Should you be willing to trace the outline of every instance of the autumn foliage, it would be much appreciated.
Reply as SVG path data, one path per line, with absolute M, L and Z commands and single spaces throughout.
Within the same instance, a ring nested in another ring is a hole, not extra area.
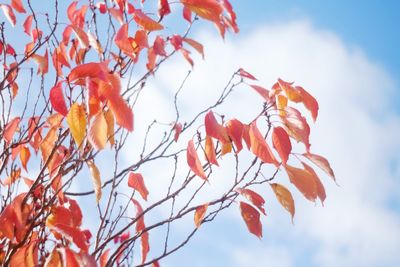
M 267 184 L 274 193 L 279 204 L 290 213 L 292 220 L 295 214 L 295 202 L 289 189 L 288 180 L 307 200 L 324 202 L 326 196 L 324 187 L 317 173 L 321 170 L 336 179 L 327 159 L 311 150 L 310 127 L 306 117 L 317 120 L 319 107 L 316 99 L 300 86 L 279 79 L 268 89 L 262 86 L 253 75 L 241 68 L 234 73 L 214 104 L 201 110 L 190 121 L 182 121 L 177 101 L 187 79 L 176 90 L 173 106 L 176 112 L 176 118 L 168 123 L 153 122 L 141 139 L 143 144 L 140 155 L 134 157 L 127 165 L 119 166 L 119 155 L 125 150 L 128 137 L 135 134 L 134 110 L 143 90 L 151 90 L 145 86 L 148 79 L 157 78 L 157 71 L 167 60 L 176 55 L 183 58 L 191 66 L 195 65 L 193 53 L 206 56 L 200 40 L 196 40 L 190 35 L 193 24 L 213 24 L 222 38 L 229 32 L 239 33 L 236 15 L 230 2 L 225 0 L 140 1 L 136 0 L 86 1 L 44 1 L 48 11 L 43 11 L 42 1 L 9 0 L 0 5 L 3 13 L 0 28 L 0 56 L 2 75 L 0 83 L 1 108 L 0 125 L 1 145 L 0 154 L 1 202 L 0 225 L 0 261 L 3 266 L 65 266 L 162 265 L 162 259 L 185 245 L 204 223 L 212 221 L 221 211 L 232 206 L 237 209 L 249 232 L 260 238 L 263 234 L 262 221 L 268 212 L 265 208 L 265 200 L 259 189 Z M 216 111 L 238 86 L 248 87 L 248 93 L 260 95 L 260 112 L 250 121 L 226 117 Z M 225 177 L 229 189 L 219 197 L 195 205 L 199 192 L 207 190 L 207 183 L 213 183 L 213 169 L 223 167 L 222 159 L 233 160 L 236 171 L 234 177 Z M 169 183 L 164 195 L 150 197 L 154 189 L 148 186 L 148 178 L 141 168 L 146 165 L 158 166 L 166 158 L 173 174 L 164 174 Z M 170 226 L 187 215 L 193 218 L 193 229 L 184 240 L 170 244 Z M 158 143 L 149 143 L 148 136 L 156 124 L 163 128 Z M 167 207 L 170 216 L 148 220 L 151 213 L 160 206 Z M 98 217 L 89 219 L 94 225 L 87 229 L 85 209 L 97 210 Z M 180 195 L 188 191 L 191 196 L 178 207 L 176 203 Z M 151 245 L 154 240 L 165 245 L 163 249 L 153 250 Z M 109 166 L 99 163 L 101 155 L 108 158 Z M 241 166 L 241 157 L 252 158 L 246 166 Z M 90 197 L 91 208 L 83 207 L 82 201 Z M 157 229 L 165 229 L 166 235 L 160 237 L 155 234 Z M 184 26 L 183 32 L 173 31 L 177 24 Z M 287 178 L 277 181 L 277 173 Z M 186 175 L 176 171 L 184 167 Z M 194 191 L 190 185 L 200 182 Z M 265 167 L 273 171 L 267 175 Z M 73 185 L 79 183 L 78 192 Z

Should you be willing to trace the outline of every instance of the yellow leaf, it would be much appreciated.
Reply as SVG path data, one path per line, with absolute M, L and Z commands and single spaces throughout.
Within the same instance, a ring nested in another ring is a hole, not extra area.
M 95 116 L 92 122 L 91 126 L 89 130 L 88 138 L 90 142 L 95 149 L 100 150 L 104 148 L 106 144 L 108 136 L 107 122 L 103 114 L 103 112 L 98 112 Z
M 88 166 L 90 171 L 92 180 L 94 187 L 95 194 L 96 198 L 96 202 L 99 203 L 99 199 L 100 201 L 102 195 L 101 184 L 101 180 L 100 173 L 97 167 L 92 160 L 90 160 L 86 162 Z
M 87 123 L 86 118 L 86 114 L 83 105 L 82 105 L 75 103 L 71 106 L 66 119 L 72 136 L 76 142 L 77 146 L 80 146 L 84 139 L 86 130 L 86 125 Z
M 274 192 L 279 203 L 290 213 L 292 218 L 292 223 L 295 212 L 295 204 L 292 196 L 290 192 L 287 188 L 280 184 L 274 183 L 270 184 L 270 185 Z

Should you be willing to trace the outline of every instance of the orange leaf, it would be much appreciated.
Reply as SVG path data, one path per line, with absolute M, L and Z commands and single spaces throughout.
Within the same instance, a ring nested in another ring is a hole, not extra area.
M 148 31 L 155 31 L 164 29 L 164 27 L 159 23 L 149 17 L 145 14 L 139 9 L 136 9 L 134 12 L 133 19 L 134 17 L 135 22 L 139 25 L 144 29 Z
M 113 96 L 109 98 L 108 99 L 108 105 L 110 109 L 113 113 L 115 117 L 116 121 L 117 124 L 131 132 L 134 130 L 134 116 L 132 110 L 128 104 L 122 97 L 118 95 L 119 96 Z
M 218 1 L 212 0 L 181 0 L 181 3 L 187 8 L 201 17 L 216 23 L 220 22 L 220 15 L 222 14 L 223 10 L 221 6 Z
M 310 132 L 310 128 L 306 120 L 297 109 L 290 107 L 286 107 L 284 111 L 285 115 L 286 116 L 282 116 L 282 120 L 286 129 L 288 134 L 298 142 L 302 142 L 305 146 L 307 151 L 309 151 L 310 147 L 309 138 Z
M 94 78 L 98 78 L 101 80 L 106 80 L 106 73 L 108 72 L 107 65 L 108 62 L 104 62 L 98 63 L 91 62 L 91 63 L 82 64 L 78 66 L 71 70 L 70 74 L 68 75 L 68 79 L 71 83 L 72 82 L 78 79 L 83 79 L 87 77 Z
M 198 228 L 199 228 L 206 214 L 207 209 L 209 205 L 208 203 L 202 205 L 197 207 L 194 214 L 194 221 L 197 229 Z
M 192 39 L 188 38 L 183 38 L 183 41 L 187 43 L 194 48 L 197 52 L 201 54 L 203 59 L 204 59 L 204 50 L 203 45 Z
M 314 202 L 318 195 L 317 188 L 317 184 L 316 186 L 315 180 L 312 174 L 306 170 L 290 166 L 291 165 L 286 165 L 285 168 L 290 180 L 303 195 L 309 200 Z
M 302 155 L 307 158 L 311 161 L 321 169 L 328 174 L 335 180 L 335 176 L 333 171 L 327 159 L 317 154 L 306 153 Z
M 147 201 L 147 197 L 149 193 L 144 183 L 144 181 L 143 177 L 140 173 L 136 173 L 130 172 L 128 180 L 128 186 L 139 192 L 143 199 Z
M 50 91 L 50 101 L 54 110 L 58 112 L 64 116 L 67 116 L 68 112 L 64 98 L 62 90 L 62 83 L 60 80 Z
M 89 48 L 90 45 L 88 36 L 85 31 L 84 31 L 80 28 L 76 26 L 71 25 L 70 27 L 72 27 L 73 31 L 75 34 L 78 40 L 81 47 L 81 48 L 85 49 Z
M 0 4 L 0 6 L 2 9 L 4 14 L 13 27 L 16 25 L 16 17 L 12 9 L 9 5 L 5 4 Z
M 245 78 L 247 78 L 251 80 L 257 80 L 254 76 L 246 71 L 242 68 L 240 68 L 238 72 L 239 75 Z
M 146 260 L 147 256 L 148 253 L 150 249 L 149 244 L 149 232 L 147 231 L 145 232 L 143 232 L 141 236 L 141 246 L 142 260 L 142 264 L 144 264 Z
M 106 263 L 107 263 L 110 250 L 111 249 L 108 249 L 106 250 L 101 254 L 100 259 L 100 267 L 106 267 Z
M 226 130 L 223 126 L 218 123 L 212 111 L 210 111 L 206 114 L 205 119 L 205 127 L 206 133 L 207 135 L 216 139 L 223 143 L 229 143 L 230 141 Z
M 273 154 L 261 133 L 257 127 L 255 120 L 250 126 L 249 133 L 251 145 L 251 149 L 254 154 L 261 160 L 266 163 L 271 163 L 278 167 L 279 165 Z
M 107 122 L 102 111 L 98 113 L 97 113 L 93 119 L 89 130 L 88 137 L 89 141 L 95 149 L 99 150 L 104 149 L 105 146 L 108 138 L 108 131 Z
M 187 151 L 187 162 L 191 170 L 198 176 L 205 180 L 207 180 L 207 177 L 201 164 L 197 154 L 196 150 L 194 146 L 193 140 L 191 140 L 188 142 Z
M 278 153 L 282 160 L 283 165 L 286 165 L 290 152 L 291 154 L 291 149 L 292 149 L 290 140 L 288 135 L 284 129 L 282 127 L 278 126 L 273 129 L 272 137 L 273 145 L 273 146 Z
M 205 143 L 205 154 L 206 158 L 210 164 L 215 164 L 213 165 L 219 166 L 219 165 L 216 158 L 215 150 L 212 138 L 210 136 L 206 136 Z
M 236 148 L 236 153 L 238 153 L 242 150 L 243 146 L 242 145 L 243 125 L 240 121 L 236 119 L 231 119 L 233 120 L 229 120 L 226 124 L 227 133 L 234 143 Z
M 294 84 L 292 83 L 286 82 L 280 79 L 278 79 L 278 84 L 281 90 L 284 92 L 288 99 L 296 103 L 301 102 L 302 100 L 301 94 L 296 88 L 292 86 Z
M 29 148 L 27 146 L 23 146 L 20 151 L 20 159 L 23 167 L 27 172 L 27 164 L 29 160 L 31 155 L 30 152 Z
M 107 139 L 110 143 L 112 145 L 116 144 L 115 143 L 114 134 L 114 117 L 111 111 L 112 110 L 107 110 L 104 114 L 105 120 L 106 118 L 107 128 Z
M 4 127 L 3 136 L 3 137 L 7 144 L 8 144 L 11 142 L 16 131 L 20 122 L 20 117 L 16 117 L 7 123 L 8 124 Z
M 262 225 L 260 219 L 260 213 L 254 208 L 250 205 L 244 202 L 240 202 L 240 207 L 241 215 L 246 224 L 247 228 L 248 228 L 249 232 L 255 235 L 259 238 L 263 237 L 262 236 Z
M 47 48 L 44 56 L 40 56 L 36 54 L 35 54 L 31 56 L 34 61 L 38 64 L 38 69 L 37 73 L 39 74 L 39 73 L 43 75 L 47 73 L 48 71 L 48 55 Z
M 26 13 L 26 11 L 23 5 L 21 0 L 12 0 L 11 3 L 11 5 L 17 12 L 22 13 Z
M 101 198 L 102 194 L 102 190 L 100 173 L 97 167 L 92 160 L 90 160 L 86 162 L 88 166 L 90 171 L 92 180 L 94 187 L 95 194 L 96 198 L 96 203 L 98 204 Z
M 315 172 L 313 168 L 312 168 L 308 165 L 306 163 L 302 162 L 304 169 L 308 171 L 314 179 L 316 186 L 318 198 L 320 198 L 322 205 L 326 198 L 326 193 L 323 185 L 318 176 Z
M 254 205 L 265 215 L 266 215 L 266 213 L 264 207 L 265 201 L 262 196 L 255 192 L 249 189 L 241 188 L 236 188 L 238 189 L 234 190 L 246 198 Z
M 89 244 L 87 239 L 86 237 L 80 229 L 63 224 L 58 224 L 51 228 L 53 229 L 65 237 L 66 237 L 72 241 L 77 247 L 87 252 Z
M 270 185 L 274 192 L 277 199 L 282 206 L 290 213 L 292 218 L 292 222 L 293 222 L 293 218 L 295 214 L 295 204 L 292 195 L 288 189 L 282 185 L 275 183 L 270 184 Z

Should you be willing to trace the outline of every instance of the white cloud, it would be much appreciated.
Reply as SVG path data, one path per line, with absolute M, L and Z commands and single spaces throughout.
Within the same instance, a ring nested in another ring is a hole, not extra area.
M 399 162 L 400 141 L 397 136 L 400 131 L 400 118 L 388 107 L 391 98 L 397 93 L 392 80 L 379 65 L 368 59 L 360 49 L 348 46 L 333 33 L 317 29 L 306 21 L 296 21 L 286 24 L 261 26 L 252 33 L 233 37 L 223 42 L 213 33 L 200 34 L 197 40 L 205 40 L 206 61 L 197 60 L 194 71 L 182 93 L 180 103 L 184 120 L 188 118 L 214 99 L 232 73 L 239 67 L 243 67 L 257 77 L 264 86 L 270 87 L 277 77 L 296 82 L 315 95 L 320 104 L 320 116 L 312 131 L 311 142 L 313 151 L 326 156 L 334 167 L 340 188 L 323 175 L 323 181 L 326 186 L 328 197 L 324 208 L 315 207 L 295 192 L 297 211 L 294 228 L 289 222 L 289 217 L 278 205 L 270 191 L 266 190 L 267 206 L 270 215 L 264 220 L 267 234 L 264 238 L 262 248 L 252 249 L 251 245 L 242 246 L 240 242 L 224 255 L 236 260 L 236 266 L 268 266 L 259 262 L 268 257 L 271 261 L 270 266 L 298 266 L 297 261 L 306 262 L 305 266 L 312 264 L 319 266 L 400 266 L 400 257 L 398 250 L 400 243 Z M 160 117 L 162 121 L 169 122 L 173 120 L 172 92 L 178 88 L 189 66 L 182 58 L 175 58 L 158 73 L 156 81 L 146 88 L 144 104 L 136 108 L 137 129 L 143 133 L 145 122 Z M 249 89 L 240 88 L 222 112 L 247 120 L 248 113 L 255 112 L 253 106 L 259 106 L 260 99 Z M 188 254 L 203 266 L 214 266 L 212 257 L 196 258 L 196 253 L 187 248 L 182 253 L 165 261 L 172 266 L 179 265 L 179 258 Z M 159 176 L 149 188 L 160 188 L 166 185 Z M 210 246 L 203 249 L 218 249 L 218 240 L 213 240 Z M 234 223 L 238 231 L 246 231 L 240 221 Z M 216 189 L 224 182 L 218 179 L 214 184 Z M 223 216 L 227 220 L 232 220 L 231 216 Z M 164 176 L 159 169 L 156 175 Z M 219 221 L 219 226 L 224 227 L 224 222 Z M 206 227 L 201 234 L 207 235 Z M 281 180 L 287 179 L 282 175 Z

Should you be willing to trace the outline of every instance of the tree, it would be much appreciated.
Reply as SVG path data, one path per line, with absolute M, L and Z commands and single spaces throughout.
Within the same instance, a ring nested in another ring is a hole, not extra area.
M 158 266 L 158 261 L 186 245 L 202 224 L 212 221 L 220 212 L 232 206 L 238 207 L 248 231 L 258 237 L 262 237 L 261 216 L 265 215 L 264 198 L 256 192 L 259 187 L 269 183 L 279 202 L 293 217 L 295 213 L 294 200 L 288 188 L 274 180 L 279 171 L 286 173 L 291 183 L 310 201 L 325 200 L 324 188 L 311 163 L 320 168 L 334 179 L 334 174 L 326 158 L 311 152 L 309 140 L 310 128 L 301 111 L 303 105 L 315 122 L 318 115 L 318 103 L 304 88 L 279 79 L 269 90 L 259 85 L 255 76 L 240 68 L 232 75 L 214 103 L 200 111 L 190 120 L 182 121 L 179 105 L 180 93 L 184 89 L 189 73 L 175 93 L 171 105 L 175 112 L 174 121 L 166 123 L 154 120 L 141 138 L 141 148 L 132 152 L 132 160 L 127 164 L 120 164 L 121 153 L 128 149 L 127 140 L 134 132 L 134 110 L 149 79 L 157 79 L 157 71 L 173 56 L 181 54 L 190 65 L 195 65 L 190 53 L 200 53 L 204 58 L 203 45 L 190 37 L 193 25 L 205 22 L 214 24 L 222 38 L 227 30 L 238 32 L 235 12 L 228 0 L 182 0 L 174 2 L 159 0 L 157 12 L 153 7 L 154 1 L 135 1 L 117 0 L 102 2 L 76 1 L 66 4 L 57 0 L 51 1 L 51 13 L 46 13 L 42 3 L 18 0 L 11 0 L 10 4 L 0 4 L 7 22 L 0 23 L 0 51 L 3 75 L 0 84 L 1 106 L 0 130 L 2 147 L 0 152 L 1 196 L 0 233 L 0 261 L 3 266 L 110 266 L 117 264 Z M 258 114 L 250 122 L 227 117 L 214 111 L 225 104 L 235 88 L 245 86 L 258 93 L 263 101 Z M 195 204 L 201 193 L 207 190 L 207 183 L 211 183 L 216 169 L 230 160 L 234 169 L 234 176 L 227 180 L 228 189 L 218 197 L 199 204 Z M 148 178 L 143 170 L 147 165 L 158 168 L 161 164 L 171 171 L 163 177 L 169 182 L 164 194 L 147 201 L 153 190 L 146 186 Z M 169 228 L 183 217 L 194 216 L 193 230 L 182 240 L 171 245 L 172 235 Z M 89 230 L 83 227 L 82 199 L 88 196 L 93 200 L 89 205 L 97 210 L 94 228 Z M 152 212 L 161 207 L 168 210 L 168 216 L 147 220 Z M 150 250 L 152 237 L 163 242 L 162 248 Z M 84 181 L 89 174 L 91 179 L 90 189 Z M 182 193 L 189 195 L 187 199 L 181 200 Z M 162 237 L 157 236 L 160 229 L 165 233 Z M 82 185 L 77 192 L 74 183 Z M 105 166 L 101 162 L 113 162 Z M 141 256 L 135 257 L 139 249 Z

